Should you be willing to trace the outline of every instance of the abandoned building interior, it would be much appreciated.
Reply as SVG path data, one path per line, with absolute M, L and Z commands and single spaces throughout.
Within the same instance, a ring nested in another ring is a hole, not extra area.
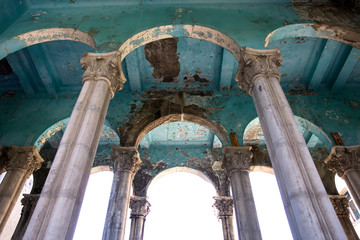
M 154 178 L 173 169 L 200 173 L 211 182 L 216 192 L 213 200 L 221 226 L 224 240 L 262 240 L 249 174 L 254 171 L 264 171 L 275 175 L 293 239 L 317 239 L 328 240 L 359 239 L 354 227 L 359 226 L 360 183 L 360 2 L 356 0 L 258 0 L 254 1 L 238 0 L 142 0 L 1 0 L 0 5 L 0 171 L 4 175 L 0 187 L 0 230 L 2 239 L 46 240 L 72 239 L 90 174 L 97 171 L 112 171 L 114 175 L 101 239 L 107 240 L 124 239 L 125 225 L 130 226 L 130 240 L 143 240 L 146 216 L 151 209 L 147 191 Z M 22 210 L 12 232 L 5 235 L 11 213 L 18 198 L 22 203 Z M 20 194 L 28 178 L 34 179 L 29 194 Z M 346 181 L 346 190 L 336 189 L 335 175 Z

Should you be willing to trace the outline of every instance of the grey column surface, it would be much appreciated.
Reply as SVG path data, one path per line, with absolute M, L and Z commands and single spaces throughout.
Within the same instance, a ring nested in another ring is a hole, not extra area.
M 236 220 L 238 229 L 239 240 L 258 240 L 262 239 L 254 200 L 248 170 L 249 172 L 250 164 L 253 155 L 251 151 L 251 147 L 236 147 L 226 146 L 224 149 L 223 167 L 229 175 L 231 184 L 232 194 L 234 202 Z
M 12 240 L 17 240 L 22 239 L 23 236 L 27 227 L 37 202 L 39 198 L 40 194 L 23 194 L 24 197 L 21 201 L 23 207 L 21 211 L 21 216 L 18 223 L 16 228 L 12 237 Z
M 39 154 L 35 146 L 10 146 L 7 155 L 9 161 L 6 167 L 7 172 L 0 186 L 0 234 L 4 228 L 14 206 L 23 188 L 26 181 L 34 171 L 39 169 L 41 167 L 41 163 L 44 161 Z
M 330 170 L 338 174 L 338 176 L 344 179 L 353 199 L 360 210 L 360 145 L 356 145 L 354 146 L 334 146 L 331 151 L 330 155 L 325 159 L 325 163 L 326 163 Z
M 217 217 L 221 220 L 222 224 L 223 234 L 224 240 L 235 240 L 233 225 L 233 198 L 230 196 L 216 196 L 215 198 L 214 196 L 215 202 L 213 206 L 216 208 L 217 212 Z
M 236 79 L 240 88 L 245 89 L 253 98 L 260 121 L 270 158 L 276 177 L 291 230 L 294 239 L 321 239 L 325 240 L 336 239 L 346 239 L 345 234 L 333 208 L 315 166 L 304 139 L 297 124 L 292 111 L 280 84 L 280 73 L 278 68 L 281 64 L 282 59 L 279 49 L 259 50 L 243 47 L 241 50 L 241 54 L 238 71 L 236 75 Z
M 359 240 L 359 238 L 350 220 L 348 206 L 348 202 L 349 204 L 347 197 L 344 195 L 329 195 L 329 197 L 337 215 L 346 235 L 348 240 Z
M 138 152 L 136 148 L 132 147 L 113 147 L 112 157 L 114 160 L 114 176 L 110 196 L 108 208 L 104 227 L 103 236 L 103 240 L 124 240 L 127 212 L 129 207 L 131 186 L 133 178 L 140 166 L 141 160 Z
M 146 218 L 146 217 L 150 211 L 150 206 L 151 206 L 147 199 L 147 197 L 133 196 L 132 196 L 130 200 L 130 205 L 131 213 L 130 217 L 131 221 L 130 235 L 129 239 L 132 240 L 142 240 L 143 238 L 144 230 L 144 226 Z
M 85 71 L 83 75 L 83 86 L 73 110 L 58 149 L 53 163 L 43 188 L 39 199 L 24 236 L 24 240 L 47 240 L 72 239 L 74 232 L 85 190 L 97 148 L 101 131 L 110 100 L 113 96 L 115 91 L 122 89 L 125 79 L 122 74 L 121 67 L 120 56 L 118 52 L 114 52 L 105 54 L 91 53 L 87 53 L 81 60 L 82 67 Z

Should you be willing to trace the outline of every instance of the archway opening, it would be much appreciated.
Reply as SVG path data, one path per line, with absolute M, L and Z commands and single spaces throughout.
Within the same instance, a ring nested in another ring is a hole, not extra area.
M 213 207 L 214 201 L 213 197 L 217 195 L 215 189 L 210 183 L 209 185 L 210 180 L 204 181 L 202 173 L 195 170 L 190 170 L 187 168 L 177 168 L 173 169 L 169 169 L 170 174 L 163 174 L 154 181 L 150 186 L 148 191 L 149 201 L 151 204 L 151 210 L 147 218 L 144 235 L 144 240 L 159 239 L 157 240 L 166 239 L 180 240 L 184 239 L 195 240 L 200 239 L 217 240 L 223 238 L 221 226 L 221 222 L 217 220 Z

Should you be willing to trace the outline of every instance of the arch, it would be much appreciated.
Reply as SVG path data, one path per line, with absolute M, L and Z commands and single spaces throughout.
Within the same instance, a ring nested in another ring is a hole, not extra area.
M 226 49 L 233 54 L 235 58 L 239 61 L 240 55 L 240 47 L 235 41 L 225 34 L 218 31 L 214 29 L 202 26 L 196 25 L 166 25 L 149 29 L 136 34 L 130 38 L 126 41 L 120 46 L 119 51 L 121 54 L 121 61 L 131 52 L 137 48 L 144 45 L 148 43 L 167 38 L 184 37 L 194 38 L 211 42 L 216 44 Z
M 321 38 L 333 40 L 352 46 L 356 48 L 360 49 L 360 33 L 355 32 L 338 26 L 332 26 L 321 24 L 306 23 L 302 24 L 293 24 L 278 28 L 272 32 L 266 37 L 264 45 L 266 49 L 269 45 L 271 47 L 272 43 L 278 41 L 282 39 L 289 38 L 300 37 Z
M 211 130 L 217 135 L 223 146 L 227 145 L 227 135 L 225 130 L 221 125 L 217 125 L 212 122 L 208 120 L 194 115 L 186 114 L 171 114 L 159 118 L 153 121 L 147 125 L 142 128 L 138 135 L 135 144 L 135 146 L 137 149 L 141 141 L 147 133 L 148 133 L 153 129 L 165 123 L 176 122 L 181 121 L 190 122 L 198 124 L 206 127 Z
M 4 57 L 21 49 L 33 45 L 46 42 L 62 40 L 67 40 L 81 42 L 90 46 L 95 49 L 96 45 L 94 40 L 89 34 L 75 29 L 69 28 L 51 28 L 47 29 L 42 29 L 36 30 L 21 34 L 17 36 L 10 38 L 2 43 L 0 49 L 0 59 L 4 58 Z
M 57 133 L 60 131 L 65 131 L 65 129 L 69 121 L 69 117 L 59 121 L 52 125 L 43 132 L 36 140 L 33 145 L 36 146 L 37 150 L 40 152 L 41 149 L 47 141 Z M 105 120 L 100 138 L 100 143 L 102 138 L 103 139 L 109 140 L 113 141 L 117 141 L 120 145 L 120 140 L 114 129 L 107 120 Z
M 257 117 L 251 121 L 246 127 L 244 131 L 243 140 L 245 145 L 253 145 L 251 144 L 259 145 L 263 145 L 266 143 L 265 142 L 262 130 L 260 126 L 259 118 Z M 325 132 L 321 130 L 321 129 L 311 122 L 301 117 L 295 116 L 295 119 L 303 134 L 307 131 L 316 136 L 323 146 L 327 148 L 330 152 L 331 146 L 332 148 L 332 143 L 330 139 L 326 134 Z M 311 138 L 311 134 L 309 137 Z
M 157 182 L 157 181 L 163 177 L 172 173 L 179 172 L 185 172 L 193 174 L 200 177 L 201 178 L 212 185 L 216 192 L 216 188 L 214 184 L 207 175 L 202 172 L 198 170 L 187 167 L 174 167 L 162 171 L 155 176 L 150 182 L 147 187 L 148 189 L 150 185 Z
M 112 172 L 112 167 L 108 166 L 101 165 L 101 166 L 92 167 L 91 172 L 90 174 L 94 174 L 96 173 L 109 171 Z
M 254 166 L 251 166 L 250 168 L 250 172 L 261 172 L 270 174 L 275 175 L 273 168 L 268 166 L 263 166 L 258 165 Z

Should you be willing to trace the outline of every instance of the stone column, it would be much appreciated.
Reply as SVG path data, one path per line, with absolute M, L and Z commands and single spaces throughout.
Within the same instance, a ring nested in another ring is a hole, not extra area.
M 236 80 L 240 88 L 245 89 L 253 98 L 260 121 L 270 158 L 276 177 L 291 230 L 294 239 L 346 239 L 345 234 L 333 208 L 323 185 L 302 135 L 296 122 L 292 111 L 280 84 L 280 73 L 278 68 L 281 64 L 282 58 L 278 49 L 262 50 L 257 50 L 246 47 L 242 48 L 238 71 L 236 75 Z
M 331 171 L 338 174 L 338 176 L 344 179 L 351 194 L 351 195 L 355 202 L 358 208 L 360 209 L 360 145 L 353 146 L 336 146 L 332 147 L 331 153 L 325 160 L 325 162 Z
M 130 235 L 129 239 L 132 240 L 143 240 L 144 226 L 147 214 L 150 212 L 150 206 L 151 206 L 147 199 L 147 197 L 133 196 L 130 200 L 130 205 L 131 213 L 130 217 L 131 221 Z
M 6 171 L 6 167 L 8 163 L 8 158 L 6 156 L 6 147 L 4 146 L 0 146 L 0 175 Z
M 61 239 L 72 239 L 76 225 L 87 183 L 97 148 L 100 135 L 110 99 L 114 96 L 115 91 L 122 89 L 125 79 L 122 75 L 120 57 L 117 52 L 103 54 L 87 53 L 81 60 L 82 68 L 86 70 L 83 75 L 83 86 L 72 113 L 63 136 L 36 207 L 24 236 L 24 240 Z
M 29 223 L 29 221 L 32 215 L 40 195 L 41 194 L 23 194 L 24 198 L 21 201 L 23 207 L 21 212 L 21 216 L 16 228 L 12 237 L 12 240 L 17 240 L 22 238 Z
M 114 175 L 110 197 L 104 229 L 103 236 L 103 240 L 123 240 L 124 238 L 126 222 L 127 213 L 129 206 L 131 186 L 132 184 L 133 178 L 140 166 L 141 160 L 138 152 L 136 148 L 132 147 L 113 147 L 112 157 L 114 160 Z
M 262 239 L 259 225 L 250 181 L 248 172 L 250 167 L 250 163 L 253 155 L 251 151 L 251 147 L 236 147 L 226 146 L 224 150 L 225 152 L 223 160 L 223 166 L 230 178 L 233 200 L 234 198 L 235 214 L 237 222 L 239 239 L 244 240 L 258 240 Z
M 34 171 L 39 169 L 41 167 L 41 163 L 44 161 L 39 154 L 35 146 L 10 146 L 7 155 L 9 161 L 6 167 L 7 172 L 0 186 L 0 232 L 2 232 L 14 206 L 24 186 L 26 181 Z
M 346 235 L 348 240 L 359 240 L 359 238 L 350 220 L 349 215 L 348 204 L 348 200 L 345 195 L 329 195 L 329 197 L 337 215 Z
M 213 206 L 214 207 L 215 207 L 217 211 L 217 217 L 221 220 L 223 232 L 224 240 L 235 240 L 234 234 L 233 223 L 233 201 L 232 197 L 228 196 L 216 196 L 215 198 L 214 196 L 215 202 Z

